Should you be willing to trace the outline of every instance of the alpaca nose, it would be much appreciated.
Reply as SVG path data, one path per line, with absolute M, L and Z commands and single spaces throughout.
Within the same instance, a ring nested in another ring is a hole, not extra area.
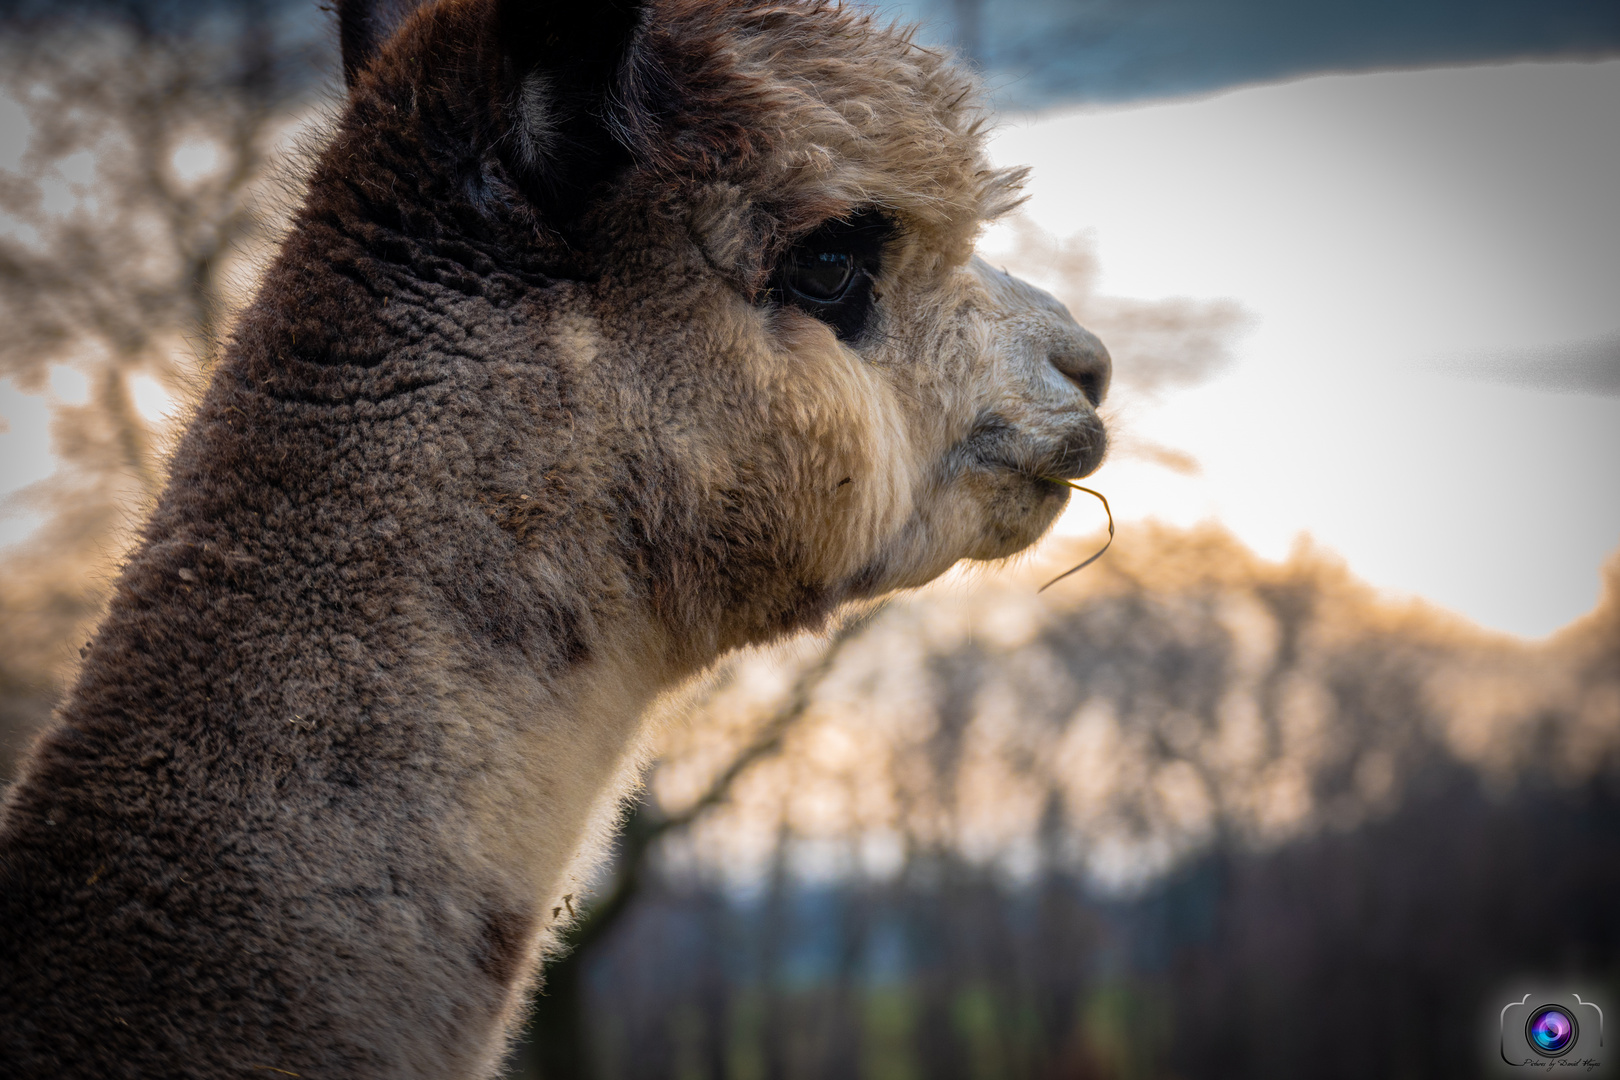
M 1106 395 L 1111 378 L 1111 358 L 1106 348 L 1096 336 L 1075 324 L 1070 333 L 1050 347 L 1049 358 L 1053 366 L 1067 378 L 1076 384 L 1093 407 L 1099 406 Z

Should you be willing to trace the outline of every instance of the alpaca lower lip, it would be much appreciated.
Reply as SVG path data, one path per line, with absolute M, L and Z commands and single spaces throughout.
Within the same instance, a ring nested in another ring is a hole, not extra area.
M 1080 479 L 1096 469 L 1094 465 L 1082 471 L 1068 458 L 1033 466 L 1026 462 L 1015 463 L 1004 460 L 980 458 L 978 465 L 988 471 L 1009 474 L 1031 483 L 1046 486 L 1056 491 L 1067 490 L 1063 485 L 1063 481 Z
M 1002 462 L 986 462 L 980 463 L 989 471 L 1003 475 L 1034 490 L 1040 499 L 1067 497 L 1069 490 L 1060 473 L 1055 470 L 1032 469 L 1025 465 L 1018 465 Z
M 1104 454 L 1102 446 L 1088 443 L 1082 446 L 1070 447 L 1033 465 L 1027 461 L 1017 463 L 1005 460 L 988 459 L 983 462 L 988 467 L 1017 474 L 1033 482 L 1043 483 L 1061 489 L 1063 481 L 1082 479 L 1094 472 L 1101 464 Z
M 980 423 L 962 446 L 982 467 L 1016 473 L 1035 480 L 1046 478 L 1081 479 L 1096 471 L 1104 459 L 1107 445 L 1106 431 L 1096 418 L 1077 424 L 1057 439 L 1031 439 L 1012 424 L 999 418 L 988 418 Z
M 1068 479 L 1081 479 L 1096 471 L 1102 463 L 1106 452 L 1107 440 L 1105 430 L 1099 425 L 1089 426 L 1077 437 L 1066 443 L 1045 475 Z

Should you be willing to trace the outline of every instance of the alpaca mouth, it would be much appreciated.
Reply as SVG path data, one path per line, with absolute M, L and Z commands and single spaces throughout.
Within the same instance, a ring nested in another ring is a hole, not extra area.
M 1044 479 L 1081 479 L 1093 473 L 1101 466 L 1107 452 L 1107 439 L 1105 430 L 1099 422 L 1087 427 L 1073 438 L 1061 443 L 1057 453 L 1040 475 Z
M 1051 480 L 1084 478 L 1100 467 L 1107 451 L 1107 435 L 1101 421 L 1092 414 L 1082 418 L 1057 438 L 1036 439 L 999 417 L 984 418 L 961 445 L 965 458 L 980 468 L 1011 473 L 1037 483 Z M 1050 485 L 1055 493 L 1061 490 L 1057 485 Z

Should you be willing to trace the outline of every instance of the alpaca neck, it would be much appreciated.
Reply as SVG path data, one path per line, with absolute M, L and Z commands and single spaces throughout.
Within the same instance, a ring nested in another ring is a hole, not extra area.
M 647 630 L 611 635 L 590 659 L 540 691 L 526 679 L 481 676 L 457 704 L 466 722 L 465 810 L 475 835 L 478 860 L 503 868 L 521 893 L 543 909 L 539 933 L 555 921 L 551 913 L 563 894 L 577 894 L 617 819 L 619 803 L 637 780 L 646 756 L 642 719 L 650 702 L 670 681 L 651 659 L 660 653 Z

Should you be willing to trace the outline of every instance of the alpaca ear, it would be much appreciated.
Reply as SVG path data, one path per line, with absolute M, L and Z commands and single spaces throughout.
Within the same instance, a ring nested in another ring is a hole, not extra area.
M 646 8 L 646 0 L 498 0 L 496 30 L 514 92 L 515 127 L 512 144 L 526 180 L 549 211 L 565 221 L 574 215 L 587 191 L 629 162 L 629 153 L 616 136 L 610 111 L 618 100 Z
M 409 15 L 421 4 L 422 0 L 338 0 L 337 9 L 342 65 L 346 87 L 352 89 L 359 74 Z

